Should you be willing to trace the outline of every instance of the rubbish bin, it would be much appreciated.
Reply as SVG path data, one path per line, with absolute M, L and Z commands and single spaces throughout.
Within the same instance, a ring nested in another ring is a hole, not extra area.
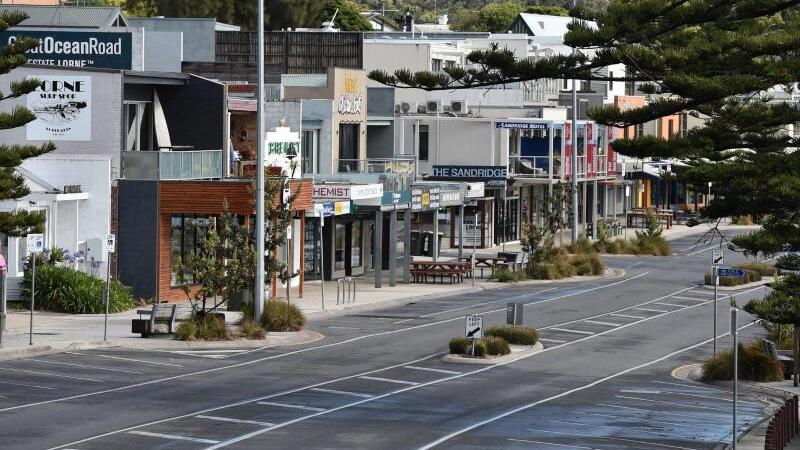
M 423 240 L 422 254 L 431 258 L 433 249 L 433 238 L 432 240 L 433 233 L 429 231 L 420 233 Z
M 419 231 L 411 230 L 411 246 L 410 250 L 412 256 L 422 256 L 424 253 L 425 238 L 424 234 Z

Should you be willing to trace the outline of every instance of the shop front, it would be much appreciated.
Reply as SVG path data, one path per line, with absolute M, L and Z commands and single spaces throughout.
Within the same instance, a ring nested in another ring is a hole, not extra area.
M 459 221 L 463 214 L 463 210 L 467 187 L 466 183 L 450 182 L 415 182 L 412 186 L 411 195 L 412 227 L 411 254 L 417 256 L 429 256 L 436 260 L 442 248 L 462 248 L 463 238 L 463 227 Z

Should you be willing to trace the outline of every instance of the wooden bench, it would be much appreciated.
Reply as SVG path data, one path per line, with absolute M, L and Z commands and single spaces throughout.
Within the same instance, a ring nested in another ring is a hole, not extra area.
M 171 334 L 175 332 L 175 326 L 177 319 L 178 304 L 157 304 L 153 305 L 151 310 L 142 309 L 137 311 L 141 319 L 132 319 L 132 333 L 138 333 L 144 338 L 148 337 L 152 334 L 158 333 L 157 325 L 162 324 L 167 324 L 167 333 Z M 144 315 L 150 315 L 148 319 L 141 318 Z
M 787 355 L 783 355 L 778 352 L 775 343 L 763 338 L 762 343 L 764 351 L 767 355 L 775 359 L 780 363 L 784 373 L 784 376 L 787 380 L 791 377 L 794 371 L 794 362 L 793 358 Z
M 495 269 L 503 268 L 507 268 L 511 267 L 512 271 L 516 272 L 519 270 L 523 270 L 525 265 L 527 262 L 527 254 L 524 252 L 500 252 L 497 257 L 503 261 L 501 262 L 495 263 Z

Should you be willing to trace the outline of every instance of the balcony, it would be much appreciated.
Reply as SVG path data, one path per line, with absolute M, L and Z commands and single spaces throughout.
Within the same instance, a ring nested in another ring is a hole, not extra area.
M 406 174 L 413 174 L 415 171 L 415 161 L 412 157 L 407 158 L 374 158 L 361 160 L 355 159 L 342 159 L 333 161 L 338 173 L 371 174 L 385 174 L 389 173 Z
M 548 156 L 523 156 L 509 155 L 509 174 L 519 178 L 545 179 L 549 179 L 549 173 L 551 161 Z M 577 156 L 577 168 L 578 178 L 582 179 L 608 176 L 609 171 L 607 155 L 595 155 L 587 167 L 587 156 Z M 567 159 L 565 167 L 562 165 L 560 156 L 555 155 L 552 160 L 553 169 L 552 167 L 553 179 L 570 178 L 571 168 L 571 161 Z
M 186 150 L 184 151 L 129 151 L 123 152 L 124 178 L 134 180 L 192 180 L 221 179 L 223 175 L 223 150 Z

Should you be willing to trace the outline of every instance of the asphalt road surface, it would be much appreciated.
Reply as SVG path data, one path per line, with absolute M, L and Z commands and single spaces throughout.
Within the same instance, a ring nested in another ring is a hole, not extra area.
M 677 450 L 717 449 L 731 440 L 731 395 L 727 388 L 674 379 L 670 371 L 681 365 L 700 361 L 712 353 L 713 293 L 699 285 L 709 265 L 713 245 L 693 246 L 697 235 L 672 242 L 676 257 L 608 257 L 608 265 L 626 270 L 623 278 L 588 282 L 512 287 L 501 290 L 453 296 L 311 322 L 309 327 L 325 334 L 327 339 L 303 346 L 275 349 L 182 352 L 107 349 L 66 353 L 0 362 L 0 447 L 4 449 L 362 449 L 485 449 L 490 448 L 564 450 L 598 449 Z M 442 360 L 449 338 L 463 334 L 465 314 L 481 313 L 486 325 L 505 323 L 505 306 L 510 300 L 525 303 L 525 324 L 539 328 L 545 351 L 507 364 L 483 365 L 447 363 Z M 740 304 L 764 294 L 764 287 L 723 293 L 718 301 L 719 348 L 729 348 L 728 306 L 732 298 Z M 739 414 L 741 432 L 762 419 L 770 398 L 743 394 Z M 758 337 L 764 332 L 745 315 L 741 322 L 744 340 Z M 728 251 L 726 263 L 736 262 L 737 256 Z

